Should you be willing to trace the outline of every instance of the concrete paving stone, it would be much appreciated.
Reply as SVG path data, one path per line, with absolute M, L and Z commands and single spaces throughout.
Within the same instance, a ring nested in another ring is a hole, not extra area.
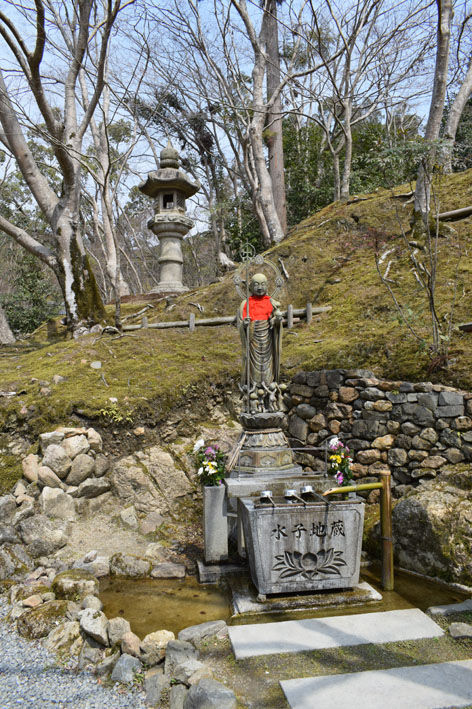
M 361 709 L 438 709 L 468 707 L 472 702 L 472 660 L 459 661 L 346 674 L 328 675 L 310 678 L 287 680 L 280 683 L 291 709 Z
M 273 623 L 233 626 L 229 626 L 229 635 L 236 659 L 260 655 L 290 652 L 296 652 L 372 643 L 383 643 L 442 636 L 444 632 L 438 625 L 420 610 L 413 608 L 400 610 L 349 615 Z

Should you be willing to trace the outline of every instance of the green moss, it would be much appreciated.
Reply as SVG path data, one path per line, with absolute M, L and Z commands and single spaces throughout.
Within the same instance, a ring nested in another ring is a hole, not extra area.
M 0 495 L 10 492 L 14 485 L 22 476 L 21 458 L 17 456 L 9 454 L 4 454 L 0 453 Z

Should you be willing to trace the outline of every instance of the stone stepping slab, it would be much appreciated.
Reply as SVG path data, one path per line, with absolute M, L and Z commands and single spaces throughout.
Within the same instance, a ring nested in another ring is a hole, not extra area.
M 444 632 L 435 622 L 420 610 L 413 608 L 401 610 L 368 613 L 273 623 L 229 626 L 229 634 L 236 659 L 269 654 L 305 651 L 372 643 L 383 643 L 442 636 Z
M 472 704 L 472 660 L 459 661 L 346 674 L 328 675 L 310 678 L 295 679 L 280 682 L 291 709 L 378 709 L 440 709 L 466 707 Z

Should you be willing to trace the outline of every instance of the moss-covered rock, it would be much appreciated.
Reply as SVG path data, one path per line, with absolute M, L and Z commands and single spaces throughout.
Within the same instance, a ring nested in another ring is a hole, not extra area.
M 54 579 L 52 583 L 52 590 L 58 599 L 72 600 L 77 602 L 82 600 L 89 595 L 98 595 L 99 589 L 99 584 L 97 579 L 90 573 L 86 571 L 77 569 L 73 569 L 59 573 Z
M 64 600 L 60 601 L 56 600 L 45 603 L 38 607 L 24 613 L 17 621 L 17 629 L 19 634 L 27 638 L 35 639 L 47 636 L 59 623 L 64 621 L 67 612 L 69 607 L 69 602 Z
M 397 561 L 400 566 L 431 576 L 472 586 L 472 496 L 471 473 L 467 466 L 457 466 L 445 471 L 436 479 L 423 484 L 405 498 L 398 502 L 393 512 L 394 547 Z
M 81 651 L 84 641 L 81 635 L 79 622 L 75 621 L 66 621 L 53 628 L 48 635 L 45 642 L 45 647 L 52 652 L 56 653 L 60 659 L 72 656 L 77 656 Z
M 110 560 L 110 572 L 112 576 L 122 576 L 136 578 L 142 578 L 147 577 L 150 575 L 152 564 L 149 559 L 144 559 L 135 555 L 119 553 L 115 553 Z

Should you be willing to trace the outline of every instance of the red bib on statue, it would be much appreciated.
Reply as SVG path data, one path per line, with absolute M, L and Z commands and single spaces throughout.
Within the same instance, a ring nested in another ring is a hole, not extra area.
M 273 306 L 270 299 L 270 296 L 266 295 L 262 296 L 251 296 L 249 299 L 249 314 L 251 321 L 260 320 L 268 320 L 272 314 L 273 310 Z M 243 318 L 247 317 L 247 300 L 243 307 Z

